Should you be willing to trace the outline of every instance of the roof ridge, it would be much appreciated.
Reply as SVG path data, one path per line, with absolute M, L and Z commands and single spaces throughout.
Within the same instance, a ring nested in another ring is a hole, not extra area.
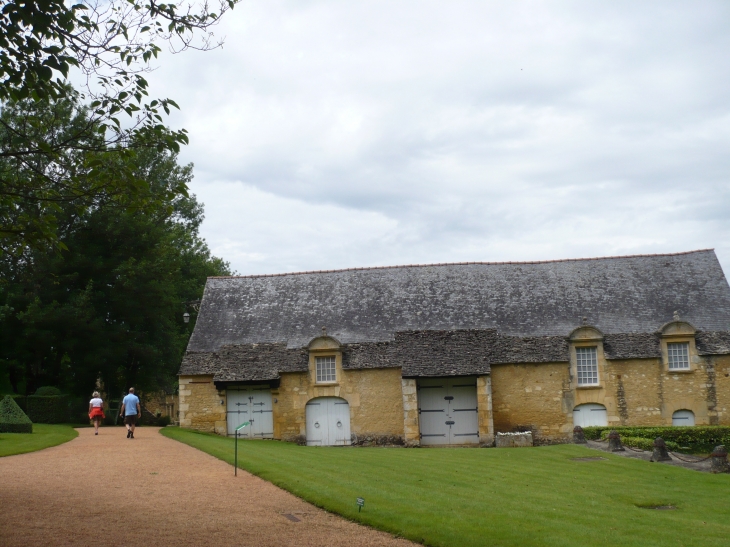
M 479 261 L 444 263 L 398 265 L 365 267 L 357 267 L 327 270 L 317 270 L 268 274 L 261 274 L 226 276 L 209 276 L 208 279 L 239 279 L 288 276 L 313 274 L 334 273 L 353 271 L 360 271 L 394 269 L 452 266 L 475 265 L 525 265 L 604 260 L 651 257 L 678 256 L 704 252 L 714 251 L 714 248 L 708 248 L 682 252 L 670 253 L 643 254 L 597 257 L 575 258 L 534 261 L 511 261 L 491 262 Z

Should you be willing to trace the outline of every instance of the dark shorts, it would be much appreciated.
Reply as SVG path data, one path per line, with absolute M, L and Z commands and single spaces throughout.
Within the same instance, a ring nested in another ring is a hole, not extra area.
M 124 421 L 125 425 L 136 425 L 137 419 L 137 415 L 135 414 L 133 415 L 129 415 L 125 416 Z

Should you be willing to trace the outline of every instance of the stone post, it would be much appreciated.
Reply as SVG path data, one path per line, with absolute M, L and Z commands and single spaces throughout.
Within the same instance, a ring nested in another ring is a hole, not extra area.
M 711 473 L 730 473 L 730 465 L 728 462 L 728 453 L 724 445 L 720 445 L 715 447 L 711 455 Z
M 581 426 L 575 426 L 573 430 L 573 442 L 576 444 L 585 444 L 587 443 L 584 432 Z
M 621 443 L 619 433 L 615 431 L 610 431 L 608 438 L 609 446 L 609 450 L 613 452 L 624 451 L 625 450 Z
M 672 458 L 669 456 L 665 442 L 661 437 L 655 439 L 653 446 L 653 451 L 652 456 L 650 459 L 651 462 L 672 461 Z

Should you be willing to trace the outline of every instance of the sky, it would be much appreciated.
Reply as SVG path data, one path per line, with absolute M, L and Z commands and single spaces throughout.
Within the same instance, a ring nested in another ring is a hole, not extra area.
M 158 69 L 148 77 L 153 95 L 173 97 L 182 109 L 167 120 L 169 125 L 188 129 L 191 143 L 181 152 L 181 161 L 195 163 L 195 178 L 190 190 L 206 205 L 201 233 L 213 251 L 243 275 L 387 265 L 475 261 L 519 261 L 676 252 L 714 247 L 727 274 L 730 269 L 730 2 L 689 2 L 389 1 L 243 0 L 214 31 L 226 40 L 222 50 L 161 55 Z

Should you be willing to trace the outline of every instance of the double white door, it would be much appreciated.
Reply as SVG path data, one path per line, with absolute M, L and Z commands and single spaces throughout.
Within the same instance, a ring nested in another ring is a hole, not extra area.
M 419 419 L 422 445 L 448 445 L 479 444 L 479 432 L 476 385 L 476 378 L 472 377 L 464 378 L 439 378 L 419 379 L 418 386 Z
M 232 386 L 227 388 L 227 431 L 229 436 L 234 436 L 236 428 L 245 422 L 249 422 L 249 426 L 243 428 L 239 433 L 239 438 L 273 438 L 273 414 L 271 390 L 269 385 L 252 385 L 250 386 Z
M 350 429 L 350 419 L 349 404 L 343 399 L 336 397 L 320 397 L 309 401 L 306 406 L 306 441 L 308 446 L 345 446 L 351 444 Z

